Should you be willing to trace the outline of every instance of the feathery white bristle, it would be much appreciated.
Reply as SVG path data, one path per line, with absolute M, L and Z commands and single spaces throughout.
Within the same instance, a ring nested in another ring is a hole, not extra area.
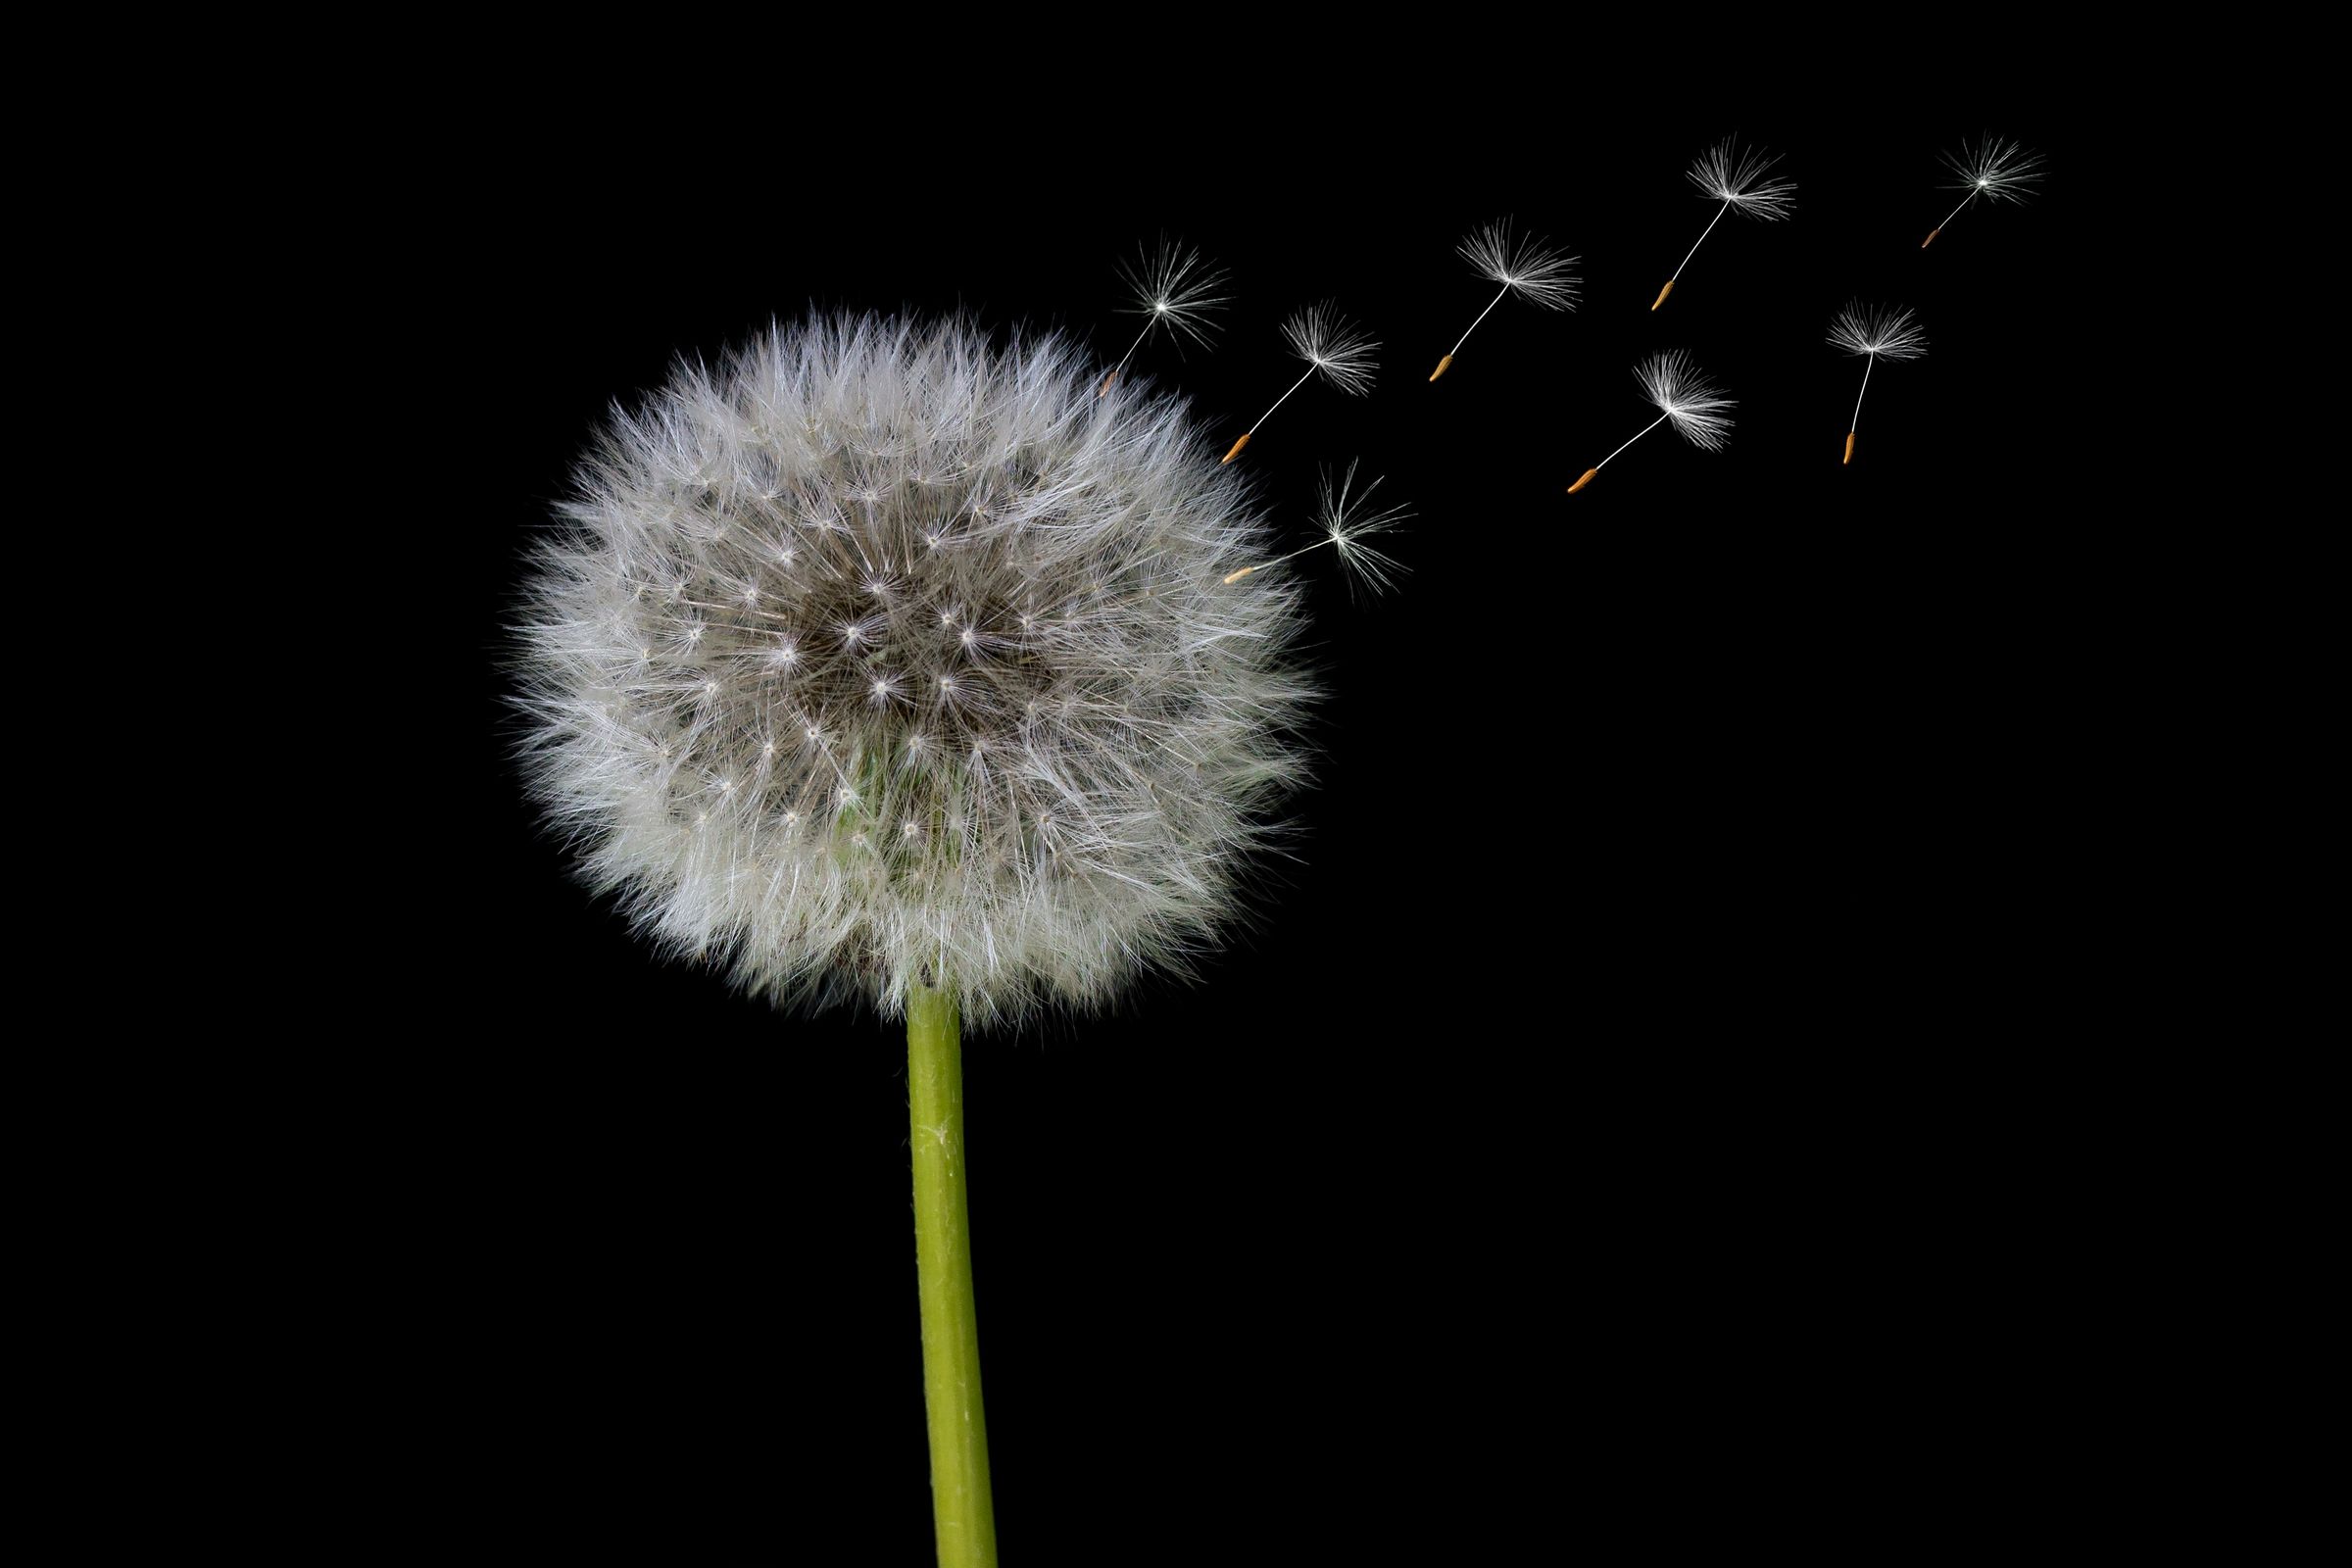
M 2011 140 L 2004 140 L 1987 135 L 1972 146 L 1964 142 L 1959 152 L 1941 155 L 1956 177 L 1947 183 L 1947 188 L 1965 189 L 1993 200 L 2022 201 L 2034 193 L 2029 187 L 2042 179 L 2043 159 Z
M 1245 482 L 1201 448 L 1183 403 L 1161 395 L 1099 400 L 1084 351 L 1053 335 L 999 346 L 968 322 L 837 316 L 774 327 L 712 368 L 687 365 L 638 410 L 615 412 L 537 563 L 516 631 L 527 781 L 589 878 L 668 952 L 714 960 L 748 988 L 785 1003 L 860 998 L 894 1013 L 916 985 L 946 986 L 973 1021 L 1015 1015 L 1049 999 L 1100 1004 L 1145 967 L 1183 964 L 1237 913 L 1250 859 L 1272 831 L 1262 812 L 1304 770 L 1296 726 L 1311 689 L 1287 655 L 1300 624 L 1295 584 L 1227 592 L 1219 564 L 1264 554 L 1268 539 Z
M 1757 148 L 1740 149 L 1737 137 L 1728 137 L 1696 159 L 1686 176 L 1707 197 L 1725 202 L 1749 217 L 1770 220 L 1788 217 L 1793 208 L 1794 181 L 1766 176 L 1780 159 Z
M 1296 314 L 1283 323 L 1282 330 L 1294 354 L 1325 376 L 1339 390 L 1353 395 L 1367 395 L 1374 383 L 1379 343 L 1372 335 L 1339 313 L 1335 302 L 1326 301 Z
M 1544 310 L 1574 310 L 1579 297 L 1579 282 L 1573 270 L 1579 259 L 1533 235 L 1512 238 L 1510 219 L 1501 220 L 1470 234 L 1457 245 L 1457 253 L 1482 275 Z
M 1845 352 L 1892 361 L 1910 360 L 1924 356 L 1929 345 L 1926 335 L 1910 308 L 1867 306 L 1857 301 L 1848 304 L 1834 319 L 1826 341 Z
M 1634 371 L 1645 397 L 1693 444 L 1705 450 L 1720 450 L 1734 421 L 1726 412 L 1737 404 L 1706 379 L 1684 351 L 1676 350 L 1656 355 L 1638 366 Z

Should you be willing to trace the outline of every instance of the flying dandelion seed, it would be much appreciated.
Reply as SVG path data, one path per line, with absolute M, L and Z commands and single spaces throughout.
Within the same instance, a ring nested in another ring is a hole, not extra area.
M 1652 312 L 1661 307 L 1692 256 L 1725 213 L 1735 210 L 1761 220 L 1786 220 L 1793 210 L 1794 181 L 1766 177 L 1779 158 L 1752 147 L 1741 152 L 1733 136 L 1701 155 L 1685 176 L 1706 196 L 1722 205 L 1653 303 Z
M 1659 424 L 1671 420 L 1678 431 L 1700 450 L 1720 450 L 1734 421 L 1726 412 L 1737 404 L 1706 380 L 1682 350 L 1656 355 L 1637 367 L 1634 372 L 1646 400 L 1661 411 L 1660 416 L 1587 471 L 1567 489 L 1571 495 L 1588 485 L 1605 464 Z
M 1844 446 L 1843 464 L 1850 464 L 1854 452 L 1859 412 L 1872 369 L 1880 360 L 1902 361 L 1924 357 L 1929 344 L 1910 308 L 1875 308 L 1853 302 L 1840 312 L 1832 324 L 1826 341 L 1845 352 L 1865 357 L 1868 361 Z
M 1478 273 L 1499 284 L 1497 293 L 1448 353 L 1444 355 L 1429 379 L 1433 382 L 1446 372 L 1465 341 L 1505 295 L 1515 293 L 1540 308 L 1554 311 L 1574 310 L 1578 297 L 1578 279 L 1572 270 L 1580 258 L 1547 248 L 1540 237 L 1523 237 L 1514 242 L 1507 218 L 1473 233 L 1462 241 L 1456 251 Z
M 2034 193 L 2029 187 L 2042 179 L 2042 157 L 2024 150 L 2018 143 L 1985 136 L 1973 148 L 1964 143 L 1959 154 L 1945 153 L 1942 158 L 1957 177 L 1945 187 L 1966 189 L 1964 199 L 1921 243 L 1924 250 L 1979 195 L 1992 201 L 2022 202 Z
M 1172 335 L 1205 345 L 1216 330 L 1209 318 L 1228 302 L 1218 291 L 1229 277 L 1224 270 L 1203 264 L 1196 250 L 1163 240 L 1156 252 L 1120 265 L 1121 277 L 1129 285 L 1134 303 L 1125 310 L 1145 317 L 1145 324 L 1117 365 L 1102 379 L 1097 396 L 1105 395 L 1151 333 L 1164 326 Z
M 1379 343 L 1368 333 L 1339 314 L 1335 302 L 1324 302 L 1295 315 L 1283 323 L 1282 331 L 1294 355 L 1307 364 L 1307 368 L 1234 444 L 1220 463 L 1228 464 L 1237 458 L 1268 416 L 1300 385 L 1320 371 L 1341 392 L 1358 396 L 1368 393 L 1374 383 Z
M 1367 538 L 1393 531 L 1412 514 L 1401 507 L 1373 510 L 1369 502 L 1383 479 L 1376 477 L 1360 494 L 1351 495 L 1357 465 L 1351 462 L 1336 487 L 1328 470 L 1321 475 L 1318 522 L 1324 535 L 1311 544 L 1275 559 L 1229 573 L 1221 580 L 1228 586 L 1321 548 L 1334 548 L 1344 564 L 1351 587 L 1373 597 L 1388 590 L 1406 568 L 1395 559 L 1364 543 Z

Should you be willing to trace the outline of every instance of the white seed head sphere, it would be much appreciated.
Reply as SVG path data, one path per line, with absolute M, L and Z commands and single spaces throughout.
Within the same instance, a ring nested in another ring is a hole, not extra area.
M 739 984 L 787 1004 L 862 999 L 891 1015 L 917 984 L 949 989 L 971 1020 L 1006 1019 L 1047 1001 L 1099 1004 L 1146 966 L 1181 964 L 1232 917 L 1270 805 L 1303 770 L 1297 726 L 1312 689 L 1290 659 L 1300 608 L 1291 585 L 1221 579 L 1267 549 L 1247 481 L 1200 445 L 1183 403 L 1161 395 L 1096 396 L 1099 367 L 1054 336 L 997 344 L 969 322 L 834 316 L 771 329 L 714 368 L 685 367 L 641 410 L 617 413 L 578 473 L 562 528 L 538 550 L 518 625 L 524 777 L 588 877 L 664 949 L 722 964 Z

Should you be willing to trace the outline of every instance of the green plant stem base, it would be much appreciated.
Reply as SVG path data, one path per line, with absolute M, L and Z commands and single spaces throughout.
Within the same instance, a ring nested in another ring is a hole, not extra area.
M 967 1208 L 958 1012 L 953 996 L 917 988 L 907 1003 L 909 1110 L 925 1390 L 938 1562 L 941 1568 L 995 1568 L 997 1555 L 979 1365 Z

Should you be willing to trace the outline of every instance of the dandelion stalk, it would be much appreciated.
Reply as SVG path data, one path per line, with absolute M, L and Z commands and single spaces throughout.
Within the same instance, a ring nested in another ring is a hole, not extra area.
M 1273 403 L 1254 424 L 1237 440 L 1220 463 L 1229 464 L 1237 458 L 1269 416 L 1303 383 L 1319 372 L 1341 391 L 1352 395 L 1366 395 L 1374 383 L 1379 343 L 1341 315 L 1334 304 L 1327 301 L 1297 314 L 1284 322 L 1282 329 L 1294 355 L 1305 362 L 1308 368 Z
M 1875 355 L 1870 358 L 1849 424 L 1849 431 L 1845 441 L 1841 465 L 1850 465 L 1858 432 L 1858 417 L 1863 399 L 1866 395 L 1870 371 L 1876 362 Z
M 1097 397 L 1105 396 L 1135 353 L 1150 334 L 1155 322 L 1147 322 L 1114 367 L 1106 372 L 1097 391 Z
M 1685 268 L 1724 214 L 1730 210 L 1730 205 L 1727 201 L 1715 214 L 1670 278 L 1667 284 L 1662 287 L 1651 308 L 1653 312 L 1664 303 Z
M 1779 158 L 1756 149 L 1739 150 L 1736 138 L 1728 138 L 1698 158 L 1686 175 L 1704 195 L 1722 204 L 1650 307 L 1653 312 L 1663 305 L 1686 267 L 1725 213 L 1735 210 L 1763 220 L 1786 219 L 1793 209 L 1794 181 L 1765 177 Z
M 1850 464 L 1855 449 L 1859 413 L 1872 371 L 1879 360 L 1901 361 L 1923 357 L 1927 349 L 1926 335 L 1909 309 L 1866 307 L 1858 303 L 1851 303 L 1834 319 L 1827 341 L 1845 352 L 1866 358 L 1866 369 L 1849 425 L 1842 464 Z
M 1941 227 L 1946 226 L 1979 195 L 1978 189 L 1972 188 L 1969 193 L 1952 211 L 1946 218 L 1938 222 L 1922 242 L 1922 249 L 1926 249 L 1940 232 Z
M 968 1226 L 958 1007 L 952 994 L 922 986 L 910 992 L 907 1004 L 909 1135 L 911 1149 L 925 1394 L 938 1568 L 994 1568 L 997 1557 L 981 1384 Z
M 1571 495 L 1584 489 L 1606 464 L 1659 424 L 1671 420 L 1679 432 L 1701 450 L 1720 450 L 1734 421 L 1726 412 L 1737 404 L 1706 380 L 1682 351 L 1658 355 L 1637 367 L 1634 372 L 1647 400 L 1661 411 L 1659 416 L 1566 487 Z

